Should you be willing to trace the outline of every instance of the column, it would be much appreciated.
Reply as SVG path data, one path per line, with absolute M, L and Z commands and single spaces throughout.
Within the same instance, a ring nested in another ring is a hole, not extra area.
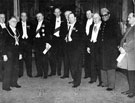
M 18 21 L 19 20 L 20 12 L 20 0 L 13 0 L 14 10 L 14 16 L 17 17 Z

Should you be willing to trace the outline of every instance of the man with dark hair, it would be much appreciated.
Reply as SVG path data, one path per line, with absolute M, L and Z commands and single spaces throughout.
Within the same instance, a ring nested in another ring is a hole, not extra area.
M 70 68 L 72 79 L 73 77 L 73 86 L 71 87 L 75 88 L 79 86 L 81 82 L 82 67 L 83 57 L 83 52 L 82 52 L 84 48 L 83 39 L 85 34 L 81 24 L 77 23 L 79 22 L 77 21 L 75 16 L 74 13 L 70 13 L 69 16 L 69 21 L 70 25 L 68 34 L 67 35 L 67 43 L 68 49 L 67 51 L 68 55 L 71 68 Z M 70 81 L 69 83 L 71 83 Z
M 90 50 L 87 50 L 87 47 L 89 43 L 88 39 L 91 34 L 90 33 L 90 28 L 93 23 L 93 18 L 92 11 L 91 10 L 87 10 L 86 13 L 86 17 L 87 19 L 85 23 L 85 28 L 86 38 L 85 47 L 86 45 L 84 53 L 85 60 L 84 64 L 85 62 L 84 69 L 85 74 L 84 79 L 89 78 L 91 74 L 90 75 L 91 71 L 90 73 L 91 69 L 91 66 L 90 68 L 91 64 L 91 61 Z
M 62 35 L 64 34 L 60 33 L 61 23 L 64 22 L 63 17 L 61 14 L 61 12 L 60 8 L 55 8 L 54 10 L 54 14 L 51 19 L 50 23 L 51 27 L 52 43 L 51 59 L 50 60 L 51 73 L 48 75 L 51 76 L 56 75 L 56 72 L 58 76 L 61 76 L 61 69 L 64 52 L 63 54 L 63 44 L 61 44 L 62 42 L 61 43 L 62 39 Z
M 119 49 L 122 54 L 123 52 L 124 51 L 120 48 L 123 48 L 125 53 L 125 57 L 123 58 L 126 58 L 127 61 L 123 64 L 125 65 L 126 63 L 127 67 L 126 69 L 128 70 L 127 75 L 129 87 L 129 90 L 122 92 L 122 94 L 128 95 L 129 98 L 131 98 L 135 96 L 135 16 L 133 12 L 131 12 L 128 16 L 128 22 L 130 26 L 128 27 L 126 32 L 124 36 L 121 41 L 121 44 Z
M 22 12 L 21 15 L 21 21 L 17 23 L 17 28 L 20 34 L 20 46 L 23 58 L 23 59 L 19 61 L 19 77 L 23 76 L 24 68 L 23 66 L 25 62 L 27 73 L 27 75 L 30 77 L 32 77 L 32 37 L 33 33 L 32 30 L 33 32 L 33 27 L 31 23 L 29 22 L 28 22 L 27 18 L 27 14 L 26 12 Z
M 37 19 L 37 23 L 35 29 L 35 34 L 33 42 L 34 44 L 35 58 L 37 73 L 38 74 L 34 77 L 44 77 L 42 78 L 46 79 L 48 75 L 48 53 L 45 53 L 44 51 L 46 48 L 47 43 L 50 43 L 50 27 L 48 22 L 44 20 L 44 17 L 42 13 L 37 13 L 36 15 Z

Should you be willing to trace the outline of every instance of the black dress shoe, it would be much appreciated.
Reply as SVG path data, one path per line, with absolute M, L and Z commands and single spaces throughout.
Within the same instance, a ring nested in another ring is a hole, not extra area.
M 17 76 L 20 78 L 23 76 L 21 75 Z
M 90 77 L 86 76 L 83 78 L 86 79 Z
M 61 74 L 58 74 L 58 76 L 61 76 Z
M 28 77 L 32 78 L 33 76 L 32 75 L 28 75 Z
M 100 83 L 97 85 L 98 87 L 102 86 L 102 83 Z
M 71 87 L 76 88 L 80 85 L 74 85 Z
M 96 81 L 89 81 L 90 84 L 94 83 Z
M 121 92 L 121 94 L 126 95 L 130 94 L 130 91 L 128 89 L 127 91 Z
M 47 76 L 53 76 L 57 74 L 55 74 L 50 74 Z
M 3 88 L 3 90 L 7 91 L 11 91 L 13 89 L 9 88 Z
M 11 87 L 21 88 L 21 86 L 17 84 L 18 85 L 11 85 Z
M 62 79 L 69 78 L 69 76 L 61 76 L 63 77 L 59 77 Z
M 47 76 L 42 77 L 45 79 L 47 79 Z
M 105 89 L 108 91 L 112 91 L 114 89 L 110 88 Z
M 37 76 L 33 76 L 36 77 L 42 77 L 42 75 L 35 75 Z
M 135 93 L 129 93 L 127 97 L 132 98 L 135 96 Z
M 73 84 L 73 81 L 71 81 L 67 83 L 72 84 Z

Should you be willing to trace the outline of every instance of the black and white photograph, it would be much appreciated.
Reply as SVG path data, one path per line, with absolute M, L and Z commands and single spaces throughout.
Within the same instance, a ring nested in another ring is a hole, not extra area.
M 0 103 L 135 103 L 135 0 L 0 0 Z

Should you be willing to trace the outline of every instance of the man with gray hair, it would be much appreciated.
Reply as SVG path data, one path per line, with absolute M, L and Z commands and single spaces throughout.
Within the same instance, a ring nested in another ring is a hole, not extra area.
M 22 59 L 22 57 L 19 51 L 19 46 L 20 44 L 19 39 L 20 35 L 18 31 L 16 29 L 17 21 L 16 17 L 11 17 L 9 21 L 9 24 L 6 29 L 5 36 L 5 41 L 4 54 L 3 58 L 5 63 L 4 74 L 2 88 L 4 90 L 9 91 L 12 89 L 9 87 L 14 87 L 19 88 L 22 86 L 18 85 L 17 81 L 18 81 L 19 64 L 19 59 Z
M 89 45 L 91 46 L 86 49 L 90 50 L 91 58 L 91 79 L 89 83 L 91 84 L 97 81 L 98 78 L 99 80 L 99 85 L 97 86 L 100 86 L 102 82 L 101 80 L 101 76 L 99 64 L 99 55 L 98 46 L 100 38 L 99 38 L 101 34 L 102 23 L 100 15 L 97 13 L 96 12 L 93 16 L 94 23 L 91 25 L 90 29 L 90 33 L 91 35 L 89 37 Z
M 60 34 L 62 35 L 63 39 L 64 40 L 62 45 L 63 45 L 64 59 L 63 58 L 64 62 L 64 73 L 62 77 L 60 78 L 64 79 L 69 77 L 69 73 L 70 67 L 69 61 L 67 53 L 67 43 L 65 42 L 67 42 L 66 38 L 67 40 L 66 36 L 68 32 L 69 26 L 70 26 L 68 17 L 70 13 L 71 13 L 73 12 L 68 10 L 64 12 L 65 20 L 65 21 L 61 23 Z

